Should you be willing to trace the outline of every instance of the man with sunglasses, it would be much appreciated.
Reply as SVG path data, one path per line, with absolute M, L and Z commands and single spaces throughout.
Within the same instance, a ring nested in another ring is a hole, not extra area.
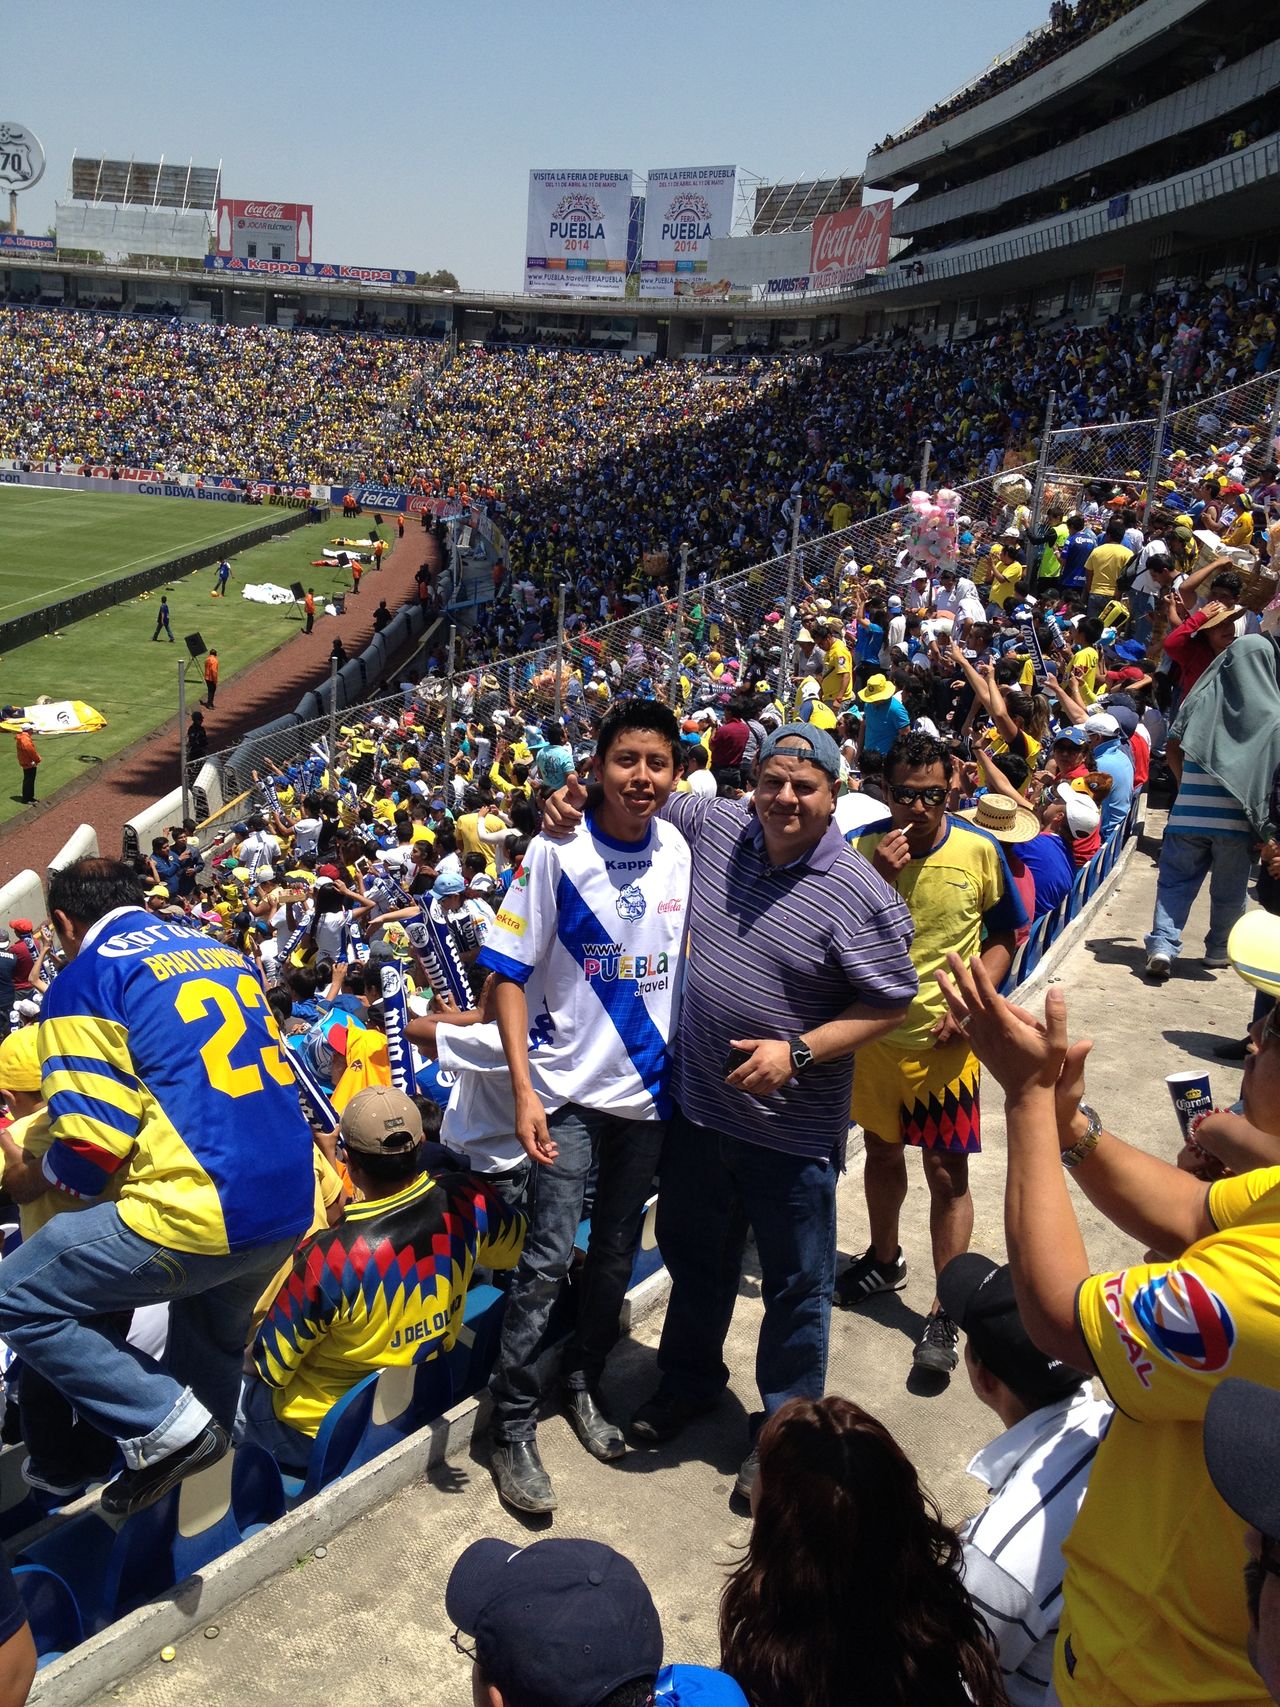
M 872 1243 L 835 1283 L 837 1300 L 851 1308 L 879 1293 L 903 1290 L 908 1272 L 899 1240 L 900 1211 L 907 1192 L 906 1144 L 919 1146 L 931 1199 L 930 1225 L 935 1275 L 970 1246 L 974 1212 L 968 1184 L 968 1158 L 980 1150 L 979 1067 L 962 1028 L 949 1014 L 934 976 L 950 951 L 981 956 L 997 985 L 1011 966 L 1017 931 L 1029 922 L 997 840 L 945 811 L 952 771 L 947 748 L 936 738 L 913 731 L 898 736 L 885 762 L 889 819 L 850 835 L 852 845 L 907 902 L 915 928 L 911 955 L 920 988 L 901 1025 L 860 1049 L 850 1115 L 864 1130 L 866 1149 L 864 1180 Z M 958 1362 L 958 1331 L 935 1297 L 913 1357 L 914 1367 L 948 1377 Z

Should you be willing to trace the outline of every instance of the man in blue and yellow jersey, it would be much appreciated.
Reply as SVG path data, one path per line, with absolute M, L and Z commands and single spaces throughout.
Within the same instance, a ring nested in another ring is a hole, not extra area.
M 339 1144 L 358 1195 L 338 1224 L 304 1242 L 257 1336 L 254 1351 L 256 1376 L 245 1380 L 236 1434 L 265 1445 L 286 1468 L 305 1473 L 316 1435 L 330 1408 L 368 1373 L 376 1368 L 412 1366 L 448 1352 L 456 1342 L 475 1265 L 513 1269 L 520 1255 L 525 1219 L 473 1174 L 429 1172 L 424 1164 L 422 1115 L 412 1099 L 389 1085 L 373 1085 L 357 1093 L 342 1113 Z
M 76 1215 L 56 1215 L 0 1266 L 0 1338 L 65 1395 L 87 1421 L 120 1442 L 127 1468 L 102 1493 L 103 1510 L 125 1516 L 155 1501 L 182 1479 L 227 1451 L 247 1333 L 257 1297 L 313 1221 L 312 1139 L 260 980 L 243 955 L 139 906 L 137 878 L 123 862 L 85 857 L 56 872 L 49 884 L 48 908 L 68 960 L 44 998 L 38 1045 L 53 1140 L 41 1163 L 51 1185 L 73 1197 L 97 1199 L 118 1179 L 118 1200 L 98 1202 Z M 127 1345 L 100 1316 L 160 1301 L 170 1303 L 170 1337 L 164 1367 Z

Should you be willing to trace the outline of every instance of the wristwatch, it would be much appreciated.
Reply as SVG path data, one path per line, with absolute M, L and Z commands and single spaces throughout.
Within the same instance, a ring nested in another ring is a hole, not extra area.
M 793 1072 L 798 1075 L 804 1072 L 813 1062 L 814 1058 L 812 1050 L 799 1036 L 792 1041 L 790 1048 L 790 1059 Z
M 1073 1170 L 1090 1155 L 1098 1144 L 1102 1131 L 1100 1116 L 1093 1108 L 1081 1102 L 1078 1111 L 1085 1116 L 1087 1121 L 1087 1129 L 1084 1135 L 1069 1148 L 1061 1152 L 1061 1159 L 1064 1166 Z

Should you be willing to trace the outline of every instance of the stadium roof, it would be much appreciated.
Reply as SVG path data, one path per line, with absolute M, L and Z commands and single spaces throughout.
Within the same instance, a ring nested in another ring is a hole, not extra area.
M 862 179 L 860 175 L 817 180 L 761 185 L 756 187 L 751 234 L 757 236 L 808 228 L 820 214 L 835 212 L 848 207 L 860 207 L 862 199 Z

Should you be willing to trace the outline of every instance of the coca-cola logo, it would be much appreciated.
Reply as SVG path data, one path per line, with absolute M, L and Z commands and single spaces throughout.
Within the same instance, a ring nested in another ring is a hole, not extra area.
M 814 223 L 811 247 L 811 274 L 836 272 L 861 276 L 869 270 L 883 266 L 887 262 L 892 202 L 888 200 L 874 205 L 821 216 Z
M 259 218 L 282 219 L 284 215 L 284 208 L 282 204 L 250 203 L 244 204 L 243 217 L 250 218 Z

